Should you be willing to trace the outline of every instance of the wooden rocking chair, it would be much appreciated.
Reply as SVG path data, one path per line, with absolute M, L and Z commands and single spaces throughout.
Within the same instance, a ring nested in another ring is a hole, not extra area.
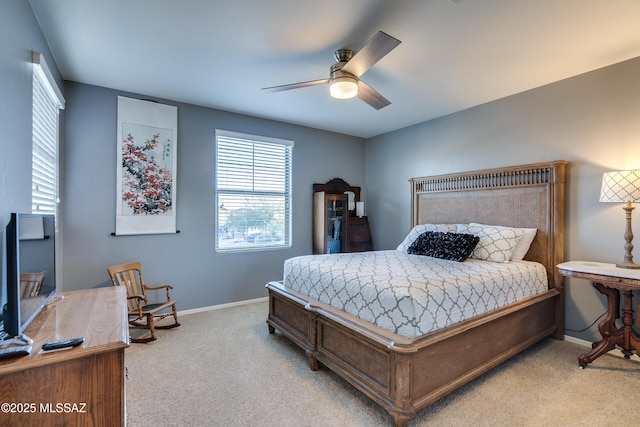
M 124 264 L 112 266 L 107 268 L 109 275 L 114 286 L 125 286 L 127 290 L 129 325 L 134 328 L 140 328 L 149 329 L 150 336 L 143 338 L 131 338 L 132 342 L 144 343 L 156 340 L 155 329 L 168 329 L 180 326 L 177 315 L 176 302 L 171 300 L 170 291 L 174 287 L 167 284 L 154 287 L 150 287 L 145 285 L 142 275 L 140 262 L 132 262 Z M 155 291 L 162 289 L 166 289 L 166 301 L 158 302 L 149 302 L 146 291 L 151 290 Z M 169 316 L 174 316 L 174 324 L 155 326 L 156 322 Z

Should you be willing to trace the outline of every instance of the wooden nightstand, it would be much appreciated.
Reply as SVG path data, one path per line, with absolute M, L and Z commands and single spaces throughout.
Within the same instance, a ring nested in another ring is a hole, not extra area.
M 640 337 L 634 328 L 634 313 L 632 302 L 634 290 L 640 290 L 640 270 L 618 268 L 614 264 L 580 261 L 563 262 L 557 266 L 561 274 L 568 277 L 590 280 L 592 284 L 599 292 L 607 297 L 608 312 L 606 318 L 597 325 L 602 339 L 592 344 L 592 351 L 579 357 L 579 365 L 583 368 L 601 355 L 613 349 L 617 346 L 621 347 L 625 358 L 629 359 L 635 349 L 636 354 L 640 354 Z M 620 317 L 620 290 L 623 294 L 622 327 L 615 326 L 616 319 Z M 640 326 L 640 319 L 637 320 Z

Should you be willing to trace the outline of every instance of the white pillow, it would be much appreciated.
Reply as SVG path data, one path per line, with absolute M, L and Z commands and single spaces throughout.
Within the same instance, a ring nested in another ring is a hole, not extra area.
M 420 224 L 415 226 L 398 246 L 397 250 L 401 251 L 406 252 L 409 247 L 419 236 L 425 232 L 429 231 L 446 232 L 456 232 L 457 226 L 456 224 Z
M 523 260 L 527 253 L 529 249 L 531 244 L 535 238 L 537 233 L 537 228 L 523 228 L 524 232 L 522 236 L 519 240 L 511 256 L 511 261 L 518 261 Z
M 466 225 L 462 224 L 457 226 L 457 233 L 466 233 L 478 236 L 480 240 L 469 258 L 505 263 L 511 260 L 512 254 L 520 237 L 525 233 L 520 229 L 507 227 L 484 225 L 475 223 Z
M 523 260 L 527 253 L 537 233 L 537 228 L 519 228 L 515 227 L 495 226 L 491 226 L 498 228 L 509 228 L 519 230 L 521 230 L 523 234 L 519 239 L 514 250 L 511 255 L 511 261 L 518 261 Z M 483 227 L 488 225 L 475 223 L 471 223 L 470 225 L 475 225 Z

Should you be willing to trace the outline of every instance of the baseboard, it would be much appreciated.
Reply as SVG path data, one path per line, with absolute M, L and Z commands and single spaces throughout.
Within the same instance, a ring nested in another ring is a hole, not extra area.
M 586 347 L 590 349 L 592 347 L 592 343 L 588 341 L 577 338 L 571 336 L 565 335 L 564 338 L 567 341 Z M 622 358 L 624 358 L 624 356 L 620 350 L 617 348 L 610 351 L 606 354 Z M 631 356 L 631 360 L 636 361 L 640 361 L 640 356 L 636 354 Z
M 574 337 L 566 335 L 564 336 L 564 340 L 586 347 L 591 347 L 591 342 Z
M 236 302 L 217 305 L 185 310 L 179 310 L 178 313 L 180 316 L 220 309 L 239 306 L 260 302 L 266 302 L 268 299 L 268 297 L 255 298 L 257 299 L 245 300 Z

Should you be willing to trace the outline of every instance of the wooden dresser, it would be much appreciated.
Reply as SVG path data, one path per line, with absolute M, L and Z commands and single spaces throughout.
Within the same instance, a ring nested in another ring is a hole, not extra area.
M 373 250 L 373 245 L 370 231 L 367 217 L 361 217 L 353 216 L 348 218 L 347 245 L 347 252 L 356 252 L 369 251 Z
M 24 333 L 33 339 L 32 355 L 0 361 L 0 403 L 4 405 L 0 414 L 0 425 L 67 426 L 118 426 L 126 424 L 125 373 L 124 349 L 129 346 L 129 334 L 126 309 L 126 293 L 123 287 L 109 287 L 60 293 L 56 295 L 65 297 L 46 306 Z M 41 354 L 42 343 L 80 336 L 86 337 L 83 344 L 75 348 Z

